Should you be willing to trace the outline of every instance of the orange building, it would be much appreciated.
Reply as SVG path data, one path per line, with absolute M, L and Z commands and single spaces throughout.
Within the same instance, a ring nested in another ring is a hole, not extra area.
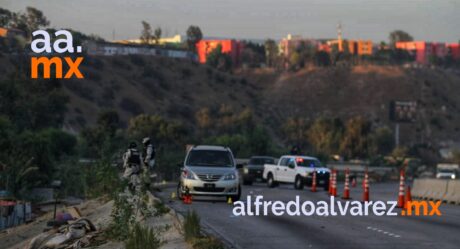
M 450 43 L 452 44 L 447 44 L 447 47 L 449 52 L 453 59 L 458 60 L 460 60 L 460 43 Z
M 364 55 L 372 55 L 373 51 L 373 45 L 372 41 L 368 40 L 348 40 L 349 53 L 350 52 L 351 54 Z
M 396 42 L 395 47 L 399 49 L 405 50 L 415 56 L 415 61 L 421 64 L 426 64 L 429 62 L 429 58 L 432 56 L 440 57 L 441 58 L 447 56 L 449 48 L 446 44 L 438 42 L 413 41 L 412 41 L 408 42 Z
M 220 44 L 222 48 L 222 53 L 226 53 L 230 55 L 231 59 L 232 59 L 233 65 L 239 65 L 240 63 L 241 54 L 243 49 L 243 44 L 238 41 L 232 40 L 202 40 L 196 44 L 197 52 L 199 59 L 199 63 L 206 63 L 206 58 L 208 54 L 212 51 Z

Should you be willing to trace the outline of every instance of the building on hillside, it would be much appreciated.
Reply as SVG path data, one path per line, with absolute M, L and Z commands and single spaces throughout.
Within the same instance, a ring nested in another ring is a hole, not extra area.
M 212 51 L 220 44 L 222 48 L 222 53 L 226 53 L 231 57 L 233 65 L 236 66 L 240 65 L 241 60 L 241 56 L 243 49 L 243 45 L 240 41 L 232 40 L 226 39 L 228 40 L 209 40 L 203 39 L 196 44 L 197 51 L 199 62 L 203 64 L 206 63 L 207 55 Z
M 431 57 L 435 57 L 442 58 L 448 55 L 449 50 L 445 43 L 436 42 L 416 41 L 411 41 L 407 42 L 396 42 L 395 47 L 399 49 L 408 51 L 411 55 L 415 56 L 415 61 L 420 64 L 428 64 Z
M 154 47 L 132 44 L 123 44 L 115 43 L 101 42 L 87 41 L 83 46 L 87 54 L 91 55 L 102 56 L 127 55 L 136 55 L 159 56 L 172 58 L 187 59 L 196 60 L 196 55 L 193 53 L 186 50 L 163 49 L 163 48 Z
M 369 40 L 330 40 L 326 42 L 328 46 L 331 47 L 335 45 L 337 46 L 338 51 L 342 52 L 346 50 L 345 49 L 344 44 L 348 44 L 347 48 L 350 54 L 362 56 L 363 55 L 372 55 L 373 53 L 373 42 Z
M 309 47 L 315 51 L 321 51 L 323 50 L 329 52 L 329 48 L 324 46 L 320 41 L 313 39 L 309 39 L 303 38 L 299 35 L 294 35 L 288 34 L 287 37 L 282 39 L 279 43 L 279 50 L 280 54 L 284 56 L 285 58 L 289 58 L 293 52 L 297 50 L 302 47 L 302 46 L 306 48 Z
M 448 54 L 450 54 L 454 60 L 460 60 L 460 43 L 451 43 L 446 45 L 448 50 Z
M 14 36 L 19 36 L 26 37 L 26 33 L 23 30 L 11 28 L 6 28 L 0 27 L 0 37 L 9 38 L 16 37 Z
M 362 56 L 363 55 L 372 55 L 373 53 L 373 45 L 372 41 L 368 40 L 348 40 L 348 47 L 350 54 Z
M 149 45 L 158 45 L 175 44 L 181 44 L 183 41 L 182 36 L 178 34 L 172 37 L 167 37 L 161 38 L 158 40 L 158 44 L 157 44 L 155 40 L 152 40 Z M 119 40 L 113 41 L 114 43 L 125 44 L 143 44 L 143 41 L 140 39 L 129 39 L 125 40 Z

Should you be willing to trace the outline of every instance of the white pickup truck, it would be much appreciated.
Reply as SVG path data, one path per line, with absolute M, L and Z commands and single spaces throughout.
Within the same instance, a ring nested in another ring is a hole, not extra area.
M 303 189 L 304 185 L 311 186 L 312 182 L 313 173 L 316 169 L 316 176 L 317 186 L 323 186 L 327 190 L 329 186 L 329 180 L 330 170 L 322 165 L 317 158 L 305 156 L 295 156 L 287 155 L 280 158 L 277 165 L 271 164 L 264 164 L 263 179 L 267 181 L 268 187 L 272 188 L 278 185 L 278 183 L 292 183 L 296 189 Z

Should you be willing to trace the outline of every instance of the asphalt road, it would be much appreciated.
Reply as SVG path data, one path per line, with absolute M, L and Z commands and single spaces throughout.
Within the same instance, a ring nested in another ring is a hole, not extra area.
M 194 198 L 192 205 L 186 205 L 177 200 L 170 201 L 171 193 L 175 191 L 175 187 L 169 186 L 156 193 L 177 211 L 184 214 L 191 209 L 195 210 L 201 218 L 203 226 L 237 248 L 355 248 L 460 248 L 460 206 L 441 204 L 440 209 L 442 216 L 423 217 L 407 216 L 337 216 L 290 216 L 286 214 L 282 216 L 234 216 L 232 211 L 233 205 L 227 204 L 224 198 L 210 198 L 206 197 Z M 265 184 L 257 183 L 252 186 L 243 186 L 243 192 L 241 200 L 245 201 L 248 195 L 254 196 L 263 194 L 264 200 L 279 200 L 286 203 L 295 199 L 296 195 L 300 196 L 301 201 L 329 201 L 329 197 L 324 190 L 314 193 L 306 189 L 302 190 L 295 190 L 291 185 L 285 185 L 272 189 L 267 188 Z M 370 184 L 370 195 L 371 201 L 383 200 L 381 201 L 397 200 L 398 182 L 388 183 Z M 356 200 L 361 200 L 362 193 L 360 186 L 351 189 L 351 197 Z M 338 189 L 339 195 L 343 190 L 340 184 Z

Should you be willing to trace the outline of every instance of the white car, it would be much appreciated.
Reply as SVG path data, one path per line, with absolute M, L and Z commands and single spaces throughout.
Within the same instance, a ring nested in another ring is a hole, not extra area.
M 313 172 L 316 171 L 316 181 L 317 186 L 323 186 L 327 190 L 329 186 L 329 180 L 330 170 L 322 165 L 318 159 L 313 157 L 292 155 L 287 155 L 281 157 L 277 165 L 271 164 L 264 164 L 263 179 L 267 181 L 267 185 L 271 188 L 276 186 L 279 183 L 292 183 L 296 189 L 303 189 L 304 185 L 311 186 L 312 182 Z

